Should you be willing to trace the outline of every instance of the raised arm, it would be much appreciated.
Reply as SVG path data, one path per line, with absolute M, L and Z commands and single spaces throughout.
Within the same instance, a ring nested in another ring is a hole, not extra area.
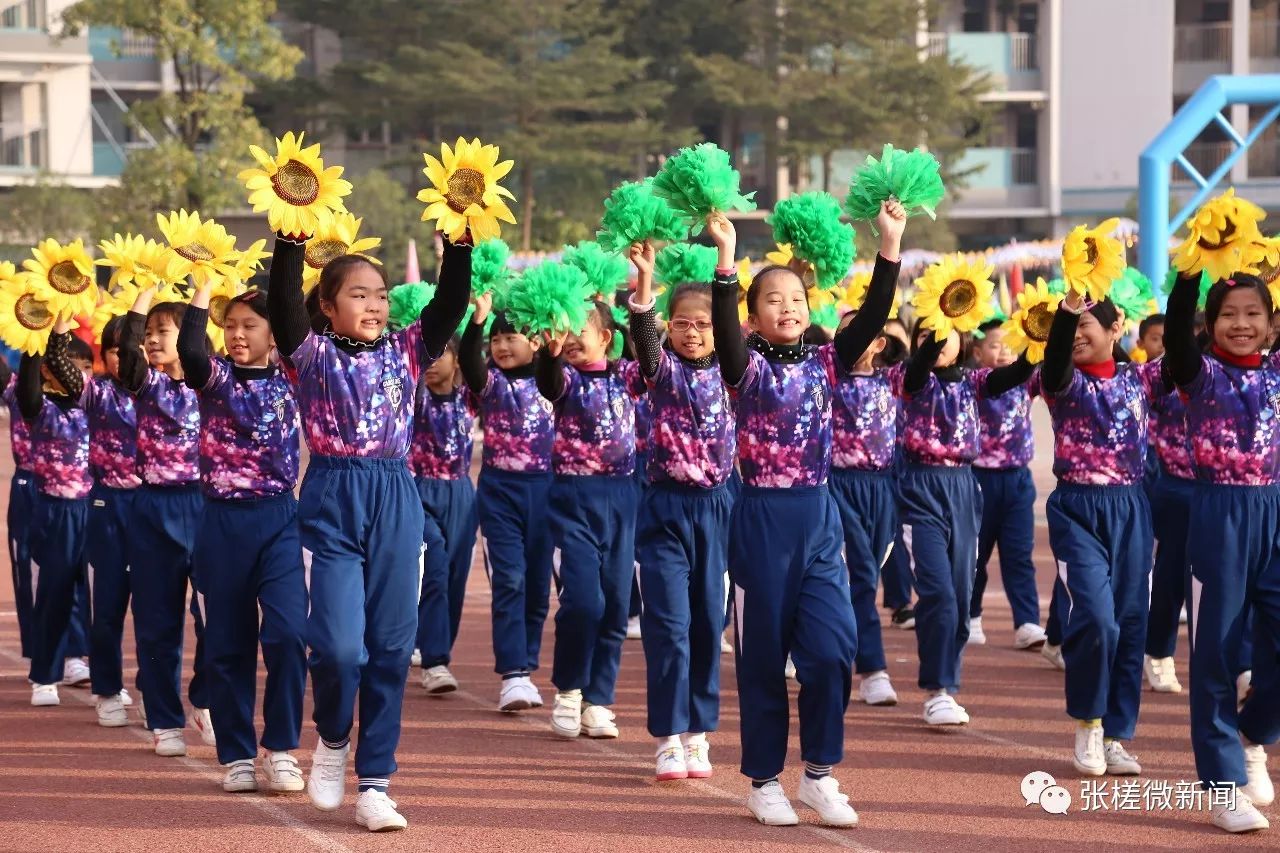
M 71 360 L 68 355 L 68 348 L 71 338 L 71 324 L 60 319 L 53 327 L 43 360 L 50 373 L 72 399 L 79 400 L 84 390 L 84 374 Z
M 941 340 L 936 340 L 934 334 L 929 334 L 917 347 L 907 360 L 903 377 L 903 390 L 908 394 L 914 394 L 923 390 L 942 350 L 947 342 L 945 337 Z
M 488 370 L 484 358 L 482 349 L 483 327 L 491 312 L 492 295 L 486 294 L 475 298 L 475 311 L 462 336 L 459 346 L 458 362 L 463 378 L 471 392 L 477 396 L 482 394 L 488 383 Z
M 184 383 L 193 390 L 200 391 L 208 385 L 212 372 L 208 347 L 207 327 L 211 288 L 207 284 L 197 289 L 185 314 L 179 333 L 177 347 L 180 361 L 184 374 Z
M 1025 384 L 1033 375 L 1035 368 L 1026 358 L 1025 352 L 1012 364 L 996 368 L 987 374 L 982 391 L 983 395 L 989 397 L 999 396 L 1017 387 Z
M 455 244 L 445 238 L 438 286 L 435 296 L 423 309 L 419 317 L 423 346 L 428 357 L 439 357 L 464 317 L 470 296 L 471 286 L 471 258 L 472 248 L 469 243 Z
M 661 359 L 661 342 L 656 320 L 655 301 L 652 291 L 652 286 L 655 251 L 650 240 L 642 243 L 633 243 L 627 253 L 637 272 L 637 284 L 635 292 L 629 300 L 629 322 L 633 347 L 642 375 L 648 378 L 657 374 Z
M 4 358 L 0 358 L 0 390 L 6 389 L 14 373 L 8 362 Z
M 145 383 L 149 367 L 142 349 L 147 314 L 154 294 L 154 288 L 148 288 L 139 293 L 122 326 L 119 341 L 119 381 L 129 391 L 135 394 L 140 391 Z
M 30 422 L 36 419 L 43 404 L 43 398 L 41 368 L 44 360 L 43 356 L 23 354 L 20 361 L 18 376 L 15 392 L 20 414 L 25 421 Z
M 1191 384 L 1198 376 L 1203 364 L 1195 338 L 1194 329 L 1195 315 L 1199 292 L 1199 276 L 1189 277 L 1179 274 L 1168 298 L 1164 338 L 1166 350 L 1163 362 L 1164 367 L 1177 385 L 1184 387 Z
M 1044 361 L 1041 366 L 1041 386 L 1046 393 L 1052 395 L 1065 390 L 1070 383 L 1074 370 L 1072 351 L 1080 317 L 1085 309 L 1083 298 L 1075 292 L 1069 292 L 1060 304 L 1053 319 L 1045 349 Z
M 562 365 L 561 350 L 563 339 L 555 339 L 547 342 L 535 355 L 535 378 L 538 389 L 542 396 L 553 403 L 558 402 L 564 394 L 565 390 L 564 370 Z
M 305 306 L 305 299 L 302 289 L 302 281 L 305 253 L 305 239 L 296 240 L 277 233 L 269 277 L 268 304 L 269 321 L 278 351 L 286 357 L 293 355 L 301 345 L 311 330 L 310 317 Z
M 708 217 L 707 231 L 716 243 L 718 251 L 718 263 L 713 285 L 712 318 L 715 347 L 723 381 L 728 387 L 737 387 L 745 375 L 748 363 L 748 355 L 739 320 L 738 309 L 739 285 L 735 267 L 736 231 L 724 214 L 714 213 Z
M 852 370 L 863 354 L 881 333 L 892 307 L 900 268 L 899 251 L 906 218 L 905 210 L 895 199 L 883 203 L 877 222 L 881 235 L 880 251 L 875 260 L 872 276 L 864 303 L 852 321 L 835 335 L 834 345 L 838 360 L 848 370 Z

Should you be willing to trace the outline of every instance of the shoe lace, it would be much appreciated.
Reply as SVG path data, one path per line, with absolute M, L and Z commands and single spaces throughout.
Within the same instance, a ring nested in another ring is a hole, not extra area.
M 707 743 L 691 743 L 685 746 L 685 750 L 688 760 L 701 762 L 706 761 L 708 748 Z
M 684 751 L 681 747 L 672 746 L 665 748 L 659 752 L 658 757 L 659 762 L 676 762 L 684 759 Z
M 1129 753 L 1121 742 L 1113 740 L 1104 744 L 1104 748 L 1106 756 L 1114 760 L 1136 760 L 1136 756 Z

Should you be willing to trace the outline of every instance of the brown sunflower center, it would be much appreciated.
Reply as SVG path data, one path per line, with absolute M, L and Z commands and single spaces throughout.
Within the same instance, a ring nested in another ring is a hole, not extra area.
M 1097 263 L 1099 253 L 1095 239 L 1091 237 L 1084 239 L 1086 254 L 1086 260 L 1091 266 Z
M 322 239 L 309 242 L 306 247 L 304 257 L 307 264 L 316 269 L 322 269 L 329 263 L 337 258 L 349 253 L 349 245 L 341 240 L 331 239 Z
M 193 262 L 211 261 L 215 258 L 211 250 L 202 244 L 197 242 L 193 242 L 184 246 L 175 248 L 174 251 L 182 257 Z
M 275 194 L 289 204 L 295 206 L 305 206 L 315 202 L 319 195 L 320 183 L 316 173 L 305 165 L 295 160 L 289 160 L 286 164 L 278 169 L 271 179 Z
M 231 303 L 231 299 L 223 295 L 213 296 L 210 302 L 208 312 L 209 319 L 220 328 L 224 327 L 227 312 Z
M 82 274 L 73 262 L 69 260 L 64 260 L 53 265 L 50 269 L 48 275 L 48 281 L 51 287 L 60 293 L 72 295 L 83 293 L 91 284 L 89 277 Z
M 1280 267 L 1273 264 L 1264 256 L 1257 264 L 1259 277 L 1266 283 L 1269 284 L 1274 281 L 1280 274 Z
M 977 288 L 972 282 L 966 279 L 959 279 L 949 283 L 943 291 L 939 301 L 940 308 L 947 317 L 952 319 L 962 316 L 972 310 L 977 302 Z
M 54 321 L 54 317 L 47 304 L 31 294 L 21 294 L 15 302 L 15 317 L 22 326 L 31 331 L 40 331 L 52 325 Z
M 471 205 L 482 205 L 485 185 L 484 177 L 482 173 L 472 168 L 457 168 L 447 181 L 448 191 L 446 195 L 446 202 L 453 211 L 459 214 L 464 214 Z
M 1227 219 L 1223 228 L 1219 233 L 1218 241 L 1214 242 L 1201 235 L 1198 241 L 1198 246 L 1203 249 L 1211 251 L 1221 249 L 1230 242 L 1236 231 L 1236 227 L 1233 220 Z
M 1047 304 L 1041 303 L 1032 306 L 1027 312 L 1022 321 L 1022 327 L 1027 337 L 1034 342 L 1043 343 L 1047 342 L 1052 324 L 1054 312 L 1050 310 Z

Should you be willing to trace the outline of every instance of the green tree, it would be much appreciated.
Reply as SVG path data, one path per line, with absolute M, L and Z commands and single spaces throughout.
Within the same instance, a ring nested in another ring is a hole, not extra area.
M 172 64 L 175 88 L 131 105 L 129 120 L 156 140 L 156 146 L 132 152 L 122 175 L 120 192 L 112 193 L 112 226 L 137 229 L 151 222 L 155 211 L 184 207 L 213 214 L 230 207 L 244 206 L 244 193 L 235 176 L 246 163 L 248 144 L 266 142 L 266 135 L 243 101 L 256 82 L 290 79 L 303 54 L 285 42 L 268 20 L 276 10 L 276 0 L 81 0 L 62 13 L 67 34 L 74 34 L 88 26 L 115 27 L 154 41 L 157 61 Z
M 378 168 L 367 173 L 355 183 L 351 194 L 346 200 L 349 210 L 363 219 L 361 236 L 381 237 L 381 247 L 374 253 L 386 268 L 389 280 L 393 285 L 404 281 L 408 240 L 415 239 L 422 273 L 429 275 L 432 267 L 431 252 L 433 233 L 428 224 L 421 222 L 422 206 L 401 180 Z

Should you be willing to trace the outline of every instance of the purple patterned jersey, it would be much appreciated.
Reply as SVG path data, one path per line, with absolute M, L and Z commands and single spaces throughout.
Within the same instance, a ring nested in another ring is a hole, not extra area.
M 200 461 L 203 489 L 206 495 L 221 500 L 243 500 L 277 495 L 292 491 L 297 481 L 299 464 L 298 409 L 289 380 L 277 369 L 252 370 L 253 378 L 238 377 L 231 362 L 223 358 L 210 359 L 211 374 L 208 383 L 199 393 L 201 424 Z
M 1030 418 L 1033 379 L 1026 384 L 994 397 L 982 395 L 976 400 L 979 423 L 979 451 L 973 462 L 976 467 L 1005 470 L 1023 467 L 1029 464 L 1034 454 L 1034 438 Z
M 447 395 L 437 395 L 420 381 L 416 396 L 413 440 L 409 456 L 409 466 L 415 476 L 429 479 L 460 480 L 469 476 L 473 447 L 472 430 L 475 408 L 470 392 L 460 386 Z
M 199 481 L 200 410 L 197 395 L 180 380 L 173 379 L 163 372 L 148 367 L 145 382 L 135 398 L 135 407 L 137 422 L 137 470 L 144 483 L 165 486 L 189 484 Z
M 971 464 L 979 453 L 979 429 L 977 404 L 980 388 L 990 371 L 986 369 L 967 371 L 956 381 L 944 382 L 931 370 L 923 389 L 907 395 L 903 386 L 906 364 L 902 363 L 891 368 L 889 373 L 894 392 L 902 401 L 901 432 L 905 459 L 908 463 L 944 467 L 957 467 Z
M 90 432 L 89 462 L 92 475 L 96 481 L 107 487 L 118 489 L 132 489 L 142 484 L 137 472 L 137 422 L 134 397 L 110 376 L 102 376 L 86 382 L 82 405 L 87 414 Z
M 586 476 L 633 476 L 635 468 L 635 437 L 634 398 L 641 390 L 620 366 L 611 366 L 603 371 L 582 372 L 569 365 L 561 365 L 564 376 L 564 391 L 561 399 L 555 402 L 555 437 L 553 447 L 553 471 L 559 475 Z
M 329 336 L 309 333 L 297 350 L 288 357 L 289 374 L 294 383 L 308 447 L 313 455 L 406 458 L 411 443 L 415 389 L 419 375 L 429 364 L 423 347 L 419 324 L 415 323 L 386 337 L 374 348 L 350 354 L 342 349 Z
M 487 382 L 479 401 L 484 431 L 482 460 L 484 465 L 509 472 L 550 472 L 554 434 L 554 408 L 540 393 L 533 375 L 511 378 L 498 368 L 489 368 Z
M 653 408 L 646 386 L 645 391 L 634 398 L 636 449 L 637 454 L 648 453 L 653 425 Z M 629 360 L 621 363 L 621 367 L 629 384 L 637 386 L 642 386 L 644 382 L 638 362 Z
M 755 350 L 749 350 L 746 370 L 737 387 L 730 390 L 736 400 L 740 467 L 744 484 L 755 487 L 782 488 L 825 485 L 831 465 L 832 417 L 832 391 L 836 378 L 834 345 L 828 344 L 817 348 L 804 360 L 795 363 L 771 362 Z
M 726 482 L 732 469 L 736 451 L 736 430 L 732 405 L 716 364 L 703 369 L 696 368 L 664 349 L 660 354 L 657 372 L 646 382 L 649 392 L 644 398 L 652 409 L 652 422 L 647 469 L 648 480 L 654 483 L 670 481 L 699 488 L 713 488 Z
M 1202 356 L 1202 368 L 1191 385 L 1183 389 L 1186 399 L 1186 421 L 1197 478 L 1208 482 L 1238 485 L 1270 485 L 1280 482 L 1280 372 L 1272 362 L 1264 362 L 1262 367 L 1250 369 L 1227 364 L 1211 356 Z
M 88 497 L 93 483 L 89 468 L 89 423 L 85 410 L 78 405 L 64 409 L 45 397 L 39 414 L 30 427 L 33 470 L 41 493 L 57 498 L 78 499 Z
M 1053 474 L 1061 481 L 1081 485 L 1131 485 L 1143 479 L 1149 413 L 1148 388 L 1137 364 L 1118 364 L 1115 376 L 1109 379 L 1098 378 L 1074 368 L 1067 389 L 1051 396 L 1045 393 L 1037 375 L 1036 384 L 1050 411 L 1055 435 Z
M 898 432 L 899 403 L 894 394 L 887 370 L 878 370 L 868 375 L 855 375 L 841 371 L 834 392 L 832 414 L 833 431 L 832 448 L 832 463 L 835 468 L 869 471 L 883 471 L 893 466 Z
M 9 411 L 11 452 L 17 469 L 24 470 L 31 470 L 31 451 L 30 428 L 21 415 L 16 396 L 17 375 L 15 371 L 3 393 L 3 397 Z
M 1147 386 L 1150 390 L 1149 406 L 1148 437 L 1165 471 L 1174 476 L 1184 479 L 1195 479 L 1195 471 L 1188 437 L 1186 419 L 1186 405 L 1181 395 L 1171 383 L 1166 383 L 1161 370 L 1161 359 L 1140 365 Z

